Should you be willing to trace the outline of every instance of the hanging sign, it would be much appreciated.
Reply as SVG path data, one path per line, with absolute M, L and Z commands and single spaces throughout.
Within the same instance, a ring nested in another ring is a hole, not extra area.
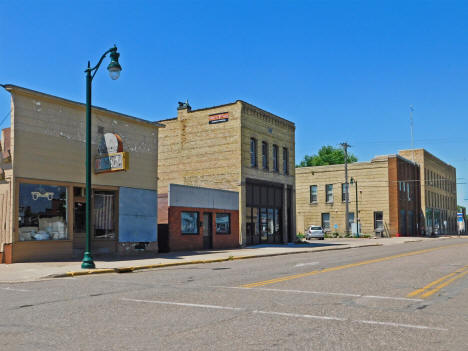
M 228 122 L 229 118 L 229 113 L 227 112 L 223 112 L 225 113 L 221 113 L 209 115 L 209 124 L 215 124 L 219 123 Z
M 120 153 L 115 153 L 96 158 L 95 163 L 95 173 L 106 173 L 111 172 L 124 171 L 128 170 L 129 166 L 129 161 L 128 152 L 118 152 Z
M 100 155 L 96 158 L 95 163 L 95 173 L 99 174 L 102 173 L 107 173 L 111 172 L 124 171 L 128 170 L 129 166 L 129 156 L 128 152 L 123 152 L 123 145 L 121 137 L 117 134 L 113 133 L 105 133 L 102 138 L 98 146 L 98 151 Z

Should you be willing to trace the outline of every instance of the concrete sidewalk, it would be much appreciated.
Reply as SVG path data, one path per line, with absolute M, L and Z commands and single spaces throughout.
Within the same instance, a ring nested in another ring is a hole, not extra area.
M 262 257 L 346 249 L 370 246 L 393 245 L 421 241 L 446 239 L 450 237 L 431 238 L 421 237 L 400 237 L 396 238 L 360 239 L 329 239 L 322 241 L 313 241 L 302 244 L 274 245 L 258 245 L 240 249 L 179 252 L 174 252 L 163 254 L 158 254 L 154 257 L 137 257 L 117 259 L 111 259 L 95 258 L 96 270 L 81 270 L 81 260 L 68 261 L 40 262 L 5 264 L 0 264 L 0 283 L 10 283 L 41 280 L 62 277 L 71 277 L 81 275 L 112 273 L 120 273 L 146 269 L 151 269 L 181 265 L 207 263 Z

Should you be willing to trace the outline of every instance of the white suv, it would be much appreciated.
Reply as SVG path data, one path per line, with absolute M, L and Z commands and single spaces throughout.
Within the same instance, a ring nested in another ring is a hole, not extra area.
M 322 228 L 323 227 L 318 226 L 310 225 L 306 231 L 305 236 L 306 240 L 313 239 L 311 238 L 316 238 L 320 240 L 324 240 L 324 232 Z

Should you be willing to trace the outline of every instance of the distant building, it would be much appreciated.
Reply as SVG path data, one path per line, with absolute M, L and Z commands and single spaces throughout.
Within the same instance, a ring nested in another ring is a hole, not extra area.
M 193 110 L 188 103 L 179 103 L 177 117 L 161 121 L 166 127 L 159 130 L 158 172 L 159 208 L 167 207 L 169 184 L 177 184 L 234 191 L 239 193 L 239 224 L 240 228 L 239 245 L 246 245 L 264 243 L 286 243 L 295 240 L 295 127 L 294 123 L 242 101 L 237 101 L 229 104 Z M 169 222 L 167 214 L 161 213 L 157 223 L 162 224 Z
M 349 186 L 349 228 L 351 229 L 356 217 L 356 185 L 357 191 L 358 217 L 360 225 L 360 232 L 367 234 L 377 233 L 385 236 L 408 235 L 420 235 L 420 198 L 419 165 L 399 155 L 377 156 L 369 162 L 352 163 L 348 165 L 348 179 L 353 181 Z M 298 232 L 303 232 L 310 225 L 322 226 L 326 231 L 331 232 L 345 233 L 345 207 L 346 191 L 344 169 L 344 164 L 336 165 L 296 168 L 296 195 L 297 227 Z
M 412 150 L 405 150 L 399 151 L 399 155 L 416 162 L 420 165 L 421 191 L 421 204 L 422 214 L 424 218 L 423 224 L 424 226 L 423 230 L 426 235 L 449 234 L 457 232 L 457 204 L 456 181 L 456 169 L 450 165 L 441 160 L 424 149 L 416 149 Z

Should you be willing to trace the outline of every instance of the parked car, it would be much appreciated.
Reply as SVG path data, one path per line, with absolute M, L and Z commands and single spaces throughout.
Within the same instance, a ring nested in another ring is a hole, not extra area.
M 305 236 L 306 240 L 313 239 L 311 238 L 316 238 L 320 240 L 324 240 L 324 232 L 321 226 L 319 226 L 311 225 L 306 231 Z

